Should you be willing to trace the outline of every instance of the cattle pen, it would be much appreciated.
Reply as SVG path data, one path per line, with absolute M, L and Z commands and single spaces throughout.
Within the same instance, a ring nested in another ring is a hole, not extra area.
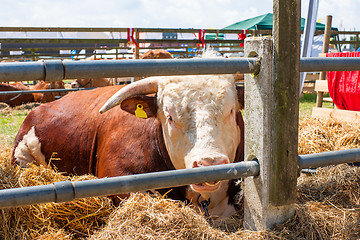
M 97 61 L 93 63 L 50 61 L 27 63 L 0 63 L 0 81 L 41 80 L 54 81 L 72 78 L 93 77 L 121 77 L 151 75 L 220 74 L 248 73 L 245 78 L 245 140 L 245 162 L 232 165 L 211 167 L 202 169 L 180 170 L 164 173 L 152 173 L 134 176 L 92 180 L 80 182 L 60 182 L 50 185 L 0 191 L 0 207 L 9 207 L 51 201 L 59 202 L 72 200 L 77 198 L 118 193 L 122 191 L 137 191 L 224 179 L 245 177 L 245 219 L 249 228 L 259 230 L 272 227 L 276 223 L 283 222 L 293 214 L 293 204 L 295 200 L 294 183 L 299 169 L 323 166 L 348 162 L 360 161 L 360 149 L 320 154 L 298 156 L 295 150 L 297 146 L 297 130 L 298 94 L 299 72 L 318 71 L 360 70 L 360 58 L 325 59 L 321 58 L 300 58 L 298 54 L 286 55 L 289 45 L 280 46 L 282 41 L 296 42 L 292 48 L 299 49 L 299 32 L 297 28 L 298 20 L 289 23 L 288 27 L 280 27 L 280 19 L 287 16 L 278 15 L 274 25 L 276 29 L 273 40 L 267 37 L 245 40 L 245 59 L 203 59 L 128 61 L 124 62 L 110 61 Z M 300 18 L 299 6 L 291 12 L 286 13 L 292 4 L 297 5 L 299 1 L 274 1 L 274 12 L 281 12 Z M 139 181 L 151 183 L 159 182 L 159 185 L 148 185 L 134 189 L 130 185 L 139 186 Z M 96 193 L 92 191 L 94 185 L 100 186 L 101 191 Z M 24 197 L 31 194 L 34 199 Z M 194 180 L 189 175 L 199 177 Z M 251 189 L 261 189 L 255 193 Z M 115 188 L 101 184 L 109 184 Z M 105 188 L 110 192 L 104 192 Z M 264 209 L 258 209 L 259 205 Z

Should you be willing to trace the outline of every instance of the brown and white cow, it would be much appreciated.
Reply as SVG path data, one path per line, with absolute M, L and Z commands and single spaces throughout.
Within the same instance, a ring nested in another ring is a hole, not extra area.
M 34 98 L 33 94 L 12 94 L 8 95 L 0 95 L 0 102 L 3 102 L 7 104 L 11 107 L 19 106 L 19 105 L 31 102 L 34 102 Z M 0 83 L 0 91 L 13 91 L 30 90 L 28 87 L 21 83 L 17 82 L 17 83 L 8 84 Z
M 44 103 L 54 101 L 56 98 L 56 96 L 63 96 L 67 93 L 65 92 L 50 92 L 46 93 L 33 93 L 35 103 L 36 102 Z M 58 89 L 65 89 L 65 85 L 63 81 L 62 80 L 60 81 L 49 82 L 41 81 L 35 85 L 32 89 L 33 90 L 39 90 Z
M 140 58 L 143 59 L 169 59 L 173 58 L 170 52 L 167 51 L 163 49 L 157 49 L 153 50 L 149 50 L 143 54 Z
M 55 96 L 63 96 L 67 93 L 63 92 L 58 93 L 56 92 L 51 92 L 47 93 L 36 93 L 18 94 L 4 95 L 0 95 L 0 102 L 6 102 L 10 107 L 14 107 L 23 104 L 33 102 L 38 102 L 43 103 L 50 102 L 55 100 Z M 64 89 L 64 81 L 58 81 L 47 83 L 49 82 L 40 81 L 31 89 L 25 85 L 19 82 L 14 83 L 10 84 L 0 84 L 0 91 L 15 91 L 26 90 L 24 91 L 33 90 L 59 89 Z
M 108 78 L 89 78 L 84 79 L 77 79 L 71 83 L 71 88 L 91 88 L 100 87 L 109 86 L 113 85 L 112 81 Z
M 69 94 L 57 101 L 41 105 L 30 113 L 24 121 L 16 137 L 13 150 L 12 161 L 24 166 L 31 162 L 45 164 L 55 151 L 61 160 L 52 162 L 59 171 L 75 174 L 93 174 L 99 177 L 107 177 L 179 169 L 199 167 L 243 161 L 243 119 L 240 111 L 243 104 L 243 90 L 238 94 L 232 75 L 196 76 L 151 77 L 125 86 L 112 86 Z M 210 216 L 224 218 L 235 213 L 235 196 L 240 186 L 235 186 L 234 181 L 221 181 L 211 183 L 195 184 L 174 189 L 168 193 L 169 197 L 181 200 L 188 199 L 195 204 L 199 201 L 210 200 L 209 210 Z M 159 190 L 163 194 L 169 190 Z M 126 193 L 119 197 L 127 197 Z M 122 107 L 112 108 L 117 105 Z

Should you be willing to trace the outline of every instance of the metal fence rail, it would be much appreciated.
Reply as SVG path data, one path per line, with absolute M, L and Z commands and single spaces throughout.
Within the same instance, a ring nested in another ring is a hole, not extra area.
M 73 88 L 71 89 L 53 89 L 35 90 L 28 90 L 10 91 L 0 91 L 0 95 L 8 95 L 19 94 L 21 95 L 26 94 L 39 93 L 43 93 L 60 92 L 68 92 L 84 90 L 90 90 L 95 88 Z
M 300 169 L 304 169 L 321 167 L 331 165 L 346 163 L 360 162 L 360 149 L 358 148 L 356 149 L 343 150 L 328 152 L 317 153 L 304 155 L 299 155 L 298 160 L 298 164 Z
M 36 80 L 55 81 L 67 79 L 84 78 L 101 78 L 124 77 L 158 76 L 169 75 L 185 75 L 192 74 L 196 75 L 207 74 L 224 74 L 247 73 L 251 73 L 258 69 L 258 58 L 231 59 L 219 58 L 214 58 L 210 59 L 167 59 L 155 60 L 151 59 L 147 60 L 109 60 L 87 61 L 67 61 L 53 60 L 37 62 L 32 62 L 0 63 L 0 81 L 8 82 L 11 81 L 25 81 Z
M 355 71 L 360 70 L 360 58 L 358 57 L 335 57 L 333 58 L 329 57 L 325 58 L 315 57 L 305 57 L 300 59 L 300 71 L 303 72 L 308 72 L 331 71 Z
M 151 189 L 156 189 L 167 188 L 199 183 L 248 177 L 258 175 L 260 170 L 259 164 L 256 160 L 237 163 L 203 167 L 199 168 L 166 171 L 126 176 L 113 177 L 90 180 L 71 182 L 72 181 L 57 182 L 52 184 L 20 188 L 8 189 L 0 190 L 0 208 L 6 208 L 50 202 L 65 202 L 88 197 L 103 196 L 131 192 L 143 191 Z M 343 163 L 350 163 L 360 161 L 360 148 L 358 149 L 344 150 L 324 153 L 303 155 L 298 155 L 298 164 L 300 169 L 320 167 L 325 166 Z
M 6 82 L 13 81 L 24 81 L 37 80 L 54 81 L 67 79 L 84 78 L 99 78 L 130 77 L 153 76 L 180 75 L 224 74 L 249 73 L 256 73 L 260 67 L 261 61 L 256 58 L 235 58 L 231 59 L 221 58 L 215 58 L 201 59 L 194 58 L 192 59 L 165 59 L 155 60 L 151 59 L 147 60 L 109 60 L 87 61 L 72 61 L 50 60 L 35 62 L 13 62 L 0 64 L 0 81 Z M 353 71 L 360 70 L 360 58 L 351 57 L 349 58 L 302 58 L 300 62 L 300 71 L 304 72 L 317 71 Z
M 115 177 L 81 181 L 72 182 L 68 181 L 45 185 L 21 188 L 10 189 L 4 190 L 0 190 L 0 208 L 5 208 L 49 202 L 61 202 L 70 201 L 77 199 L 98 196 L 103 196 L 131 192 L 143 191 L 151 189 L 157 189 L 187 185 L 195 183 L 199 183 L 210 182 L 229 179 L 242 178 L 259 174 L 259 164 L 255 161 L 244 162 L 229 164 L 188 169 L 176 170 L 126 176 Z

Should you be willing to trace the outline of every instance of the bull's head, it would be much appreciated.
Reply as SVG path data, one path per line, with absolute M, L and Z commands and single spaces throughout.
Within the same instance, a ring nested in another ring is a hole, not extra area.
M 232 75 L 203 75 L 196 76 L 151 77 L 131 84 L 124 87 L 111 97 L 101 109 L 100 114 L 120 104 L 122 109 L 140 117 L 156 117 L 161 122 L 165 144 L 171 160 L 176 169 L 191 168 L 230 163 L 235 161 L 237 150 L 241 143 L 241 127 L 242 119 L 240 111 L 243 105 L 243 91 L 239 93 L 236 89 L 234 80 Z M 219 189 L 221 182 L 212 182 L 214 183 L 194 184 L 190 186 L 194 191 L 202 193 L 215 191 Z M 154 97 L 145 96 L 156 93 Z

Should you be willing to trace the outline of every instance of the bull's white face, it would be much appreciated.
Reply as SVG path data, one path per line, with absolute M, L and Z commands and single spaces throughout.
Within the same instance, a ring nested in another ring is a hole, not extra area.
M 230 163 L 234 161 L 237 148 L 240 142 L 240 129 L 236 123 L 236 114 L 238 107 L 236 90 L 234 81 L 232 76 L 228 75 L 216 76 L 193 76 L 167 77 L 160 81 L 158 92 L 158 117 L 162 124 L 164 138 L 166 147 L 172 162 L 176 169 L 190 168 Z M 214 191 L 218 189 L 220 184 L 215 183 L 213 184 L 199 184 L 190 186 L 197 192 Z

